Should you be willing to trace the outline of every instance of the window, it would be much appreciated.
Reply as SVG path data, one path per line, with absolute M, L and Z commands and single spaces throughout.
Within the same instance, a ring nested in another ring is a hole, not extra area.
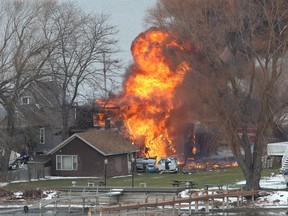
M 40 144 L 45 144 L 45 128 L 44 127 L 40 127 Z
M 21 104 L 30 104 L 30 97 L 28 96 L 23 96 L 21 99 Z
M 56 158 L 56 170 L 77 170 L 78 168 L 78 166 L 77 155 L 57 155 Z

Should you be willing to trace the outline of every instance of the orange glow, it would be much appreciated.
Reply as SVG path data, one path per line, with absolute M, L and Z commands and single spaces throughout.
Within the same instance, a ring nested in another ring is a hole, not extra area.
M 231 167 L 238 167 L 238 163 L 236 162 L 235 162 L 231 164 L 230 163 Z
M 198 148 L 194 147 L 192 148 L 192 152 L 195 156 L 196 155 L 197 149 Z
M 109 122 L 110 125 L 114 125 L 116 119 L 120 118 L 119 117 L 120 108 L 119 107 L 115 107 L 115 105 L 105 103 L 99 100 L 96 100 L 96 102 L 97 106 L 101 105 L 101 107 L 99 107 L 96 109 L 96 113 L 93 114 L 93 122 L 94 126 L 103 126 L 107 123 Z
M 93 117 L 94 126 L 97 125 L 104 125 L 105 123 L 105 115 L 102 113 L 96 113 L 98 114 L 94 114 Z
M 154 30 L 150 29 L 137 37 L 134 41 L 131 48 L 135 64 L 131 68 L 130 73 L 125 82 L 124 88 L 124 94 L 121 100 L 127 106 L 121 111 L 125 126 L 128 131 L 130 137 L 138 146 L 145 147 L 144 156 L 149 157 L 157 157 L 157 159 L 168 156 L 175 153 L 175 144 L 171 142 L 171 138 L 167 126 L 167 122 L 170 116 L 171 112 L 175 107 L 173 101 L 175 89 L 183 80 L 185 74 L 189 67 L 185 62 L 181 61 L 176 62 L 168 57 L 167 52 L 172 52 L 176 56 L 180 55 L 182 48 L 176 44 L 176 43 L 168 33 L 158 30 Z

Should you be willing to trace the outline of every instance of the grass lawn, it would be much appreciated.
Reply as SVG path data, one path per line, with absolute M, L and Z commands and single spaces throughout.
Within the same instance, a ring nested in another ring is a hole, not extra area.
M 210 171 L 198 170 L 192 174 L 183 174 L 179 173 L 171 174 L 145 173 L 139 173 L 134 176 L 134 184 L 136 188 L 141 183 L 146 183 L 147 187 L 171 187 L 171 180 L 190 181 L 194 181 L 196 184 L 195 188 L 203 188 L 205 184 L 218 185 L 226 185 L 228 184 L 230 188 L 238 181 L 244 180 L 243 174 L 238 166 L 233 168 L 222 169 Z M 87 186 L 89 181 L 96 183 L 104 179 L 90 178 L 65 178 L 61 179 L 55 179 L 43 180 L 27 182 L 20 182 L 10 183 L 2 188 L 15 191 L 40 188 L 44 190 L 57 190 L 64 187 L 72 186 L 72 181 L 76 181 L 78 186 Z M 106 179 L 107 187 L 120 187 L 122 186 L 127 187 L 132 186 L 132 175 L 128 176 L 109 178 Z M 269 176 L 272 172 L 276 173 L 278 170 L 268 169 L 264 169 L 262 172 L 262 176 Z

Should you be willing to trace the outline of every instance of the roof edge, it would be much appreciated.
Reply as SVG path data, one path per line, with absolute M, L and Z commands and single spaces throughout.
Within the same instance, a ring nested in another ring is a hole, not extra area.
M 69 137 L 63 141 L 59 144 L 57 145 L 47 153 L 49 155 L 54 153 L 58 150 L 66 145 L 71 141 L 77 137 L 78 137 L 77 134 L 73 134 L 73 135 Z
M 63 141 L 48 152 L 47 154 L 50 155 L 54 153 L 66 145 L 71 141 L 76 138 L 78 138 L 89 146 L 93 148 L 95 150 L 102 154 L 104 156 L 114 155 L 118 155 L 119 153 L 112 154 L 103 152 L 103 151 L 97 148 L 82 137 L 81 136 L 80 134 L 76 133 L 69 137 L 65 140 Z M 130 153 L 139 152 L 139 149 L 138 149 L 134 151 L 124 152 L 126 153 Z

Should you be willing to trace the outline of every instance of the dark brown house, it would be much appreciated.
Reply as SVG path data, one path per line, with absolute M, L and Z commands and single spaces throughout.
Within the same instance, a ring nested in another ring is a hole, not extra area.
M 106 170 L 106 176 L 109 177 L 123 175 L 127 175 L 131 170 L 131 158 L 136 156 L 136 153 L 139 149 L 121 136 L 116 130 L 108 129 L 94 129 L 81 133 L 77 133 L 68 138 L 50 151 L 51 159 L 51 175 L 62 176 L 80 176 L 87 177 L 85 176 L 104 177 L 104 170 Z

